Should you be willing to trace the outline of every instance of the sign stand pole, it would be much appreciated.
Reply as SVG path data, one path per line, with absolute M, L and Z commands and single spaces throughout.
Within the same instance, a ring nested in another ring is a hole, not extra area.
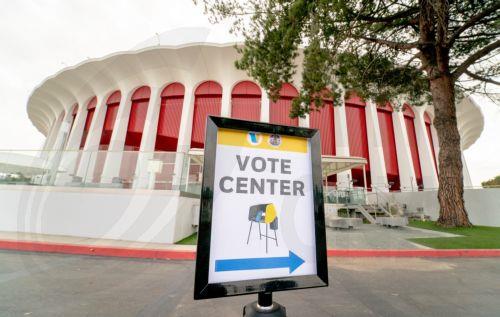
M 243 310 L 243 317 L 286 317 L 286 308 L 278 303 L 272 301 L 272 292 L 258 292 L 258 300 L 252 303 L 246 305 Z

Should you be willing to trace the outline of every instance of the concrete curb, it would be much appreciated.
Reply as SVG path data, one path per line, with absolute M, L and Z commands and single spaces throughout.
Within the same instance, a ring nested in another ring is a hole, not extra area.
M 193 251 L 167 250 L 136 248 L 114 247 L 83 245 L 78 245 L 29 241 L 0 240 L 0 250 L 8 250 L 51 253 L 102 256 L 109 257 L 132 258 L 150 259 L 173 260 L 194 260 L 197 252 Z M 402 250 L 362 249 L 329 249 L 326 254 L 330 257 L 425 257 L 433 258 L 456 257 L 468 258 L 487 257 L 500 257 L 500 249 L 452 249 L 448 250 L 428 249 Z

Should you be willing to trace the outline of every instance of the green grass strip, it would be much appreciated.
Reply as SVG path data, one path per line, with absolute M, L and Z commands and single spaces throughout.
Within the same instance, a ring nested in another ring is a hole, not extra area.
M 412 227 L 443 232 L 464 236 L 462 237 L 452 237 L 430 238 L 417 238 L 410 239 L 408 240 L 422 245 L 436 249 L 500 249 L 500 227 L 476 226 L 469 228 L 445 228 L 439 227 L 434 221 L 426 221 L 412 220 L 408 225 Z
M 196 245 L 197 243 L 197 233 L 193 233 L 193 234 L 177 242 L 176 244 L 183 245 Z

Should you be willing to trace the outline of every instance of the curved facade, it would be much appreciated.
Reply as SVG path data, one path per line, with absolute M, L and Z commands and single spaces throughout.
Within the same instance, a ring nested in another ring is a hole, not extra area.
M 33 92 L 28 102 L 28 115 L 35 126 L 47 137 L 43 149 L 75 151 L 78 155 L 60 162 L 76 176 L 86 172 L 85 181 L 113 182 L 118 178 L 132 185 L 150 173 L 137 154 L 171 152 L 184 153 L 204 147 L 205 116 L 213 115 L 280 124 L 315 128 L 321 131 L 322 155 L 352 156 L 363 157 L 368 159 L 366 185 L 361 170 L 356 169 L 328 179 L 329 185 L 352 186 L 397 190 L 437 189 L 437 155 L 439 151 L 439 142 L 432 123 L 433 111 L 432 106 L 416 107 L 406 104 L 400 112 L 389 105 L 379 106 L 353 95 L 344 100 L 342 105 L 334 105 L 331 100 L 325 100 L 325 108 L 311 113 L 305 118 L 293 119 L 288 116 L 293 98 L 298 95 L 299 71 L 290 83 L 283 84 L 277 101 L 270 100 L 265 92 L 243 72 L 235 69 L 234 62 L 238 57 L 233 43 L 204 43 L 189 41 L 183 44 L 169 45 L 169 43 L 116 53 L 97 59 L 93 59 L 63 70 L 42 82 Z M 467 148 L 481 135 L 483 119 L 479 109 L 469 98 L 459 104 L 457 113 L 463 149 Z M 176 162 L 171 162 L 168 173 L 175 176 Z

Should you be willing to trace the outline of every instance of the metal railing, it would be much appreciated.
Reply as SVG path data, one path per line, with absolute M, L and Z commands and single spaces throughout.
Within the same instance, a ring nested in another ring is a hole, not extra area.
M 333 189 L 329 188 L 328 191 L 325 191 L 325 197 L 324 199 L 325 203 L 336 204 L 365 204 L 366 200 L 365 192 L 364 188 L 360 187 L 355 187 L 347 189 Z
M 28 150 L 0 150 L 0 184 L 46 186 L 147 189 L 164 190 L 178 190 L 200 195 L 203 163 L 203 156 L 184 153 L 170 152 L 108 151 L 58 151 Z M 329 187 L 325 187 L 325 203 L 340 204 L 357 204 L 374 203 L 392 213 L 397 204 L 391 194 L 395 191 L 388 192 L 387 188 L 382 188 L 372 185 L 372 192 L 366 192 L 362 187 L 356 187 L 343 189 Z M 465 189 L 497 188 L 500 186 L 477 187 L 465 187 Z M 425 188 L 419 191 L 436 191 L 438 188 Z
M 196 194 L 200 193 L 203 160 L 199 157 L 184 153 L 168 152 L 109 151 L 58 151 L 0 150 L 0 184 L 46 186 L 77 187 L 147 189 L 164 190 L 180 190 Z

